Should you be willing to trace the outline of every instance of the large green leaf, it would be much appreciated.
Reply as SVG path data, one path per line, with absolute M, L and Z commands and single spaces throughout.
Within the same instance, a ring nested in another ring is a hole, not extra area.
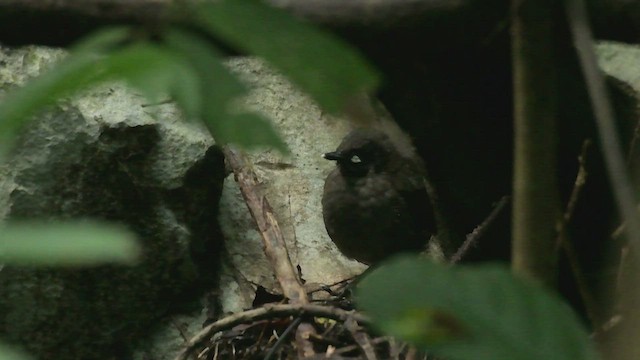
M 196 35 L 179 29 L 172 29 L 165 34 L 166 45 L 189 62 L 197 75 L 199 89 L 197 93 L 202 98 L 199 102 L 209 112 L 225 114 L 229 112 L 230 104 L 235 100 L 248 93 L 248 89 L 223 66 L 221 56 L 216 49 L 203 39 Z M 198 112 L 188 113 L 193 118 L 209 117 L 204 112 L 204 108 L 198 108 Z M 221 122 L 224 119 L 214 119 Z
M 96 63 L 105 58 L 98 54 L 123 42 L 128 36 L 130 29 L 125 27 L 105 28 L 86 38 L 75 46 L 71 55 L 66 58 L 49 71 L 34 79 L 21 88 L 11 92 L 0 103 L 0 138 L 6 139 L 24 122 L 31 116 L 40 111 L 45 107 L 52 104 L 56 101 L 98 81 Z
M 221 144 L 232 143 L 247 148 L 262 147 L 266 146 L 275 148 L 285 153 L 288 151 L 286 145 L 268 120 L 258 114 L 249 112 L 238 107 L 238 103 L 248 92 L 247 87 L 223 65 L 221 57 L 216 49 L 197 35 L 183 31 L 174 29 L 166 34 L 166 43 L 179 54 L 189 61 L 196 72 L 200 85 L 200 92 L 202 107 L 200 111 L 191 113 L 192 117 L 200 117 L 210 130 L 217 143 Z
M 283 11 L 254 0 L 223 0 L 212 3 L 205 3 L 197 7 L 196 12 L 199 22 L 205 30 L 215 37 L 220 37 L 235 46 L 254 55 L 260 56 L 269 62 L 311 95 L 323 108 L 330 112 L 339 112 L 350 98 L 359 92 L 372 90 L 378 85 L 378 76 L 371 66 L 352 48 L 328 33 L 319 30 L 297 19 Z
M 99 58 L 95 55 L 84 53 L 77 56 L 69 57 L 50 71 L 31 81 L 21 88 L 7 94 L 0 103 L 0 138 L 4 139 L 11 135 L 18 127 L 36 113 L 56 101 L 90 84 L 92 79 L 95 75 L 95 62 Z
M 30 360 L 33 358 L 15 349 L 3 343 L 0 343 L 0 360 Z
M 129 40 L 133 31 L 129 26 L 115 26 L 113 27 L 106 27 L 95 32 L 83 38 L 73 45 L 70 52 L 74 54 L 83 53 L 102 53 L 113 49 Z
M 160 46 L 147 43 L 137 43 L 112 52 L 101 61 L 98 68 L 99 74 L 97 79 L 102 81 L 113 80 L 123 80 L 139 91 L 150 101 L 156 101 L 169 95 L 177 82 L 181 81 L 179 76 L 195 77 L 189 65 L 180 58 L 175 56 L 173 52 L 168 51 Z
M 51 223 L 31 222 L 10 224 L 4 227 L 0 227 L 0 263 L 19 265 L 64 265 L 68 266 L 89 265 L 95 265 L 103 263 L 130 263 L 135 262 L 140 254 L 140 250 L 133 234 L 122 227 L 118 226 L 86 221 L 64 223 Z
M 90 85 L 111 80 L 123 80 L 129 83 L 153 101 L 163 94 L 168 94 L 178 75 L 182 75 L 187 69 L 186 65 L 171 53 L 155 45 L 144 43 L 137 43 L 109 53 L 105 55 L 98 54 L 87 51 L 81 51 L 69 56 L 51 70 L 27 83 L 24 87 L 9 93 L 0 104 L 0 135 L 9 134 L 30 117 L 45 107 Z
M 393 259 L 375 270 L 361 282 L 357 297 L 359 305 L 372 316 L 376 324 L 384 331 L 402 338 L 438 355 L 455 360 L 541 360 L 590 360 L 598 358 L 585 330 L 571 309 L 558 298 L 539 287 L 513 277 L 507 268 L 496 265 L 453 267 L 414 257 L 401 257 Z
M 224 121 L 217 121 L 210 123 L 211 131 L 215 134 L 222 134 L 225 142 L 229 142 L 245 148 L 254 148 L 264 146 L 274 147 L 284 153 L 289 152 L 287 147 L 271 124 L 269 120 L 258 114 L 252 113 L 241 113 L 239 114 L 229 114 Z

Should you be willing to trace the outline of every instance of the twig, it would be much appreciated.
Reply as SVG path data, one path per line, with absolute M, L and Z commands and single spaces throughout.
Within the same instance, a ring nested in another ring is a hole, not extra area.
M 357 322 L 352 318 L 348 318 L 344 323 L 345 328 L 349 331 L 352 337 L 363 353 L 366 360 L 378 360 L 376 355 L 370 339 L 367 334 L 364 333 L 359 330 Z
M 585 166 L 586 160 L 587 152 L 592 143 L 591 139 L 585 139 L 583 142 L 580 155 L 578 157 L 578 161 L 579 167 L 571 194 L 564 213 L 563 216 L 564 221 L 567 222 L 570 220 L 574 212 L 580 193 L 586 182 L 587 175 L 588 173 Z
M 636 208 L 635 195 L 625 163 L 608 94 L 605 88 L 603 76 L 598 66 L 594 48 L 594 42 L 583 0 L 566 0 L 566 5 L 569 22 L 578 56 L 586 82 L 591 103 L 595 116 L 602 151 L 604 156 L 608 177 L 611 182 L 618 209 L 627 224 L 626 229 L 632 249 L 636 256 L 640 258 L 640 220 L 637 215 Z
M 592 143 L 591 139 L 585 139 L 583 142 L 581 152 L 578 158 L 579 167 L 569 199 L 562 218 L 558 223 L 558 235 L 557 244 L 562 247 L 567 257 L 588 317 L 594 328 L 598 328 L 602 323 L 602 318 L 599 314 L 597 303 L 589 288 L 576 251 L 567 233 L 567 226 L 571 220 L 581 192 L 586 182 L 588 173 L 586 169 L 586 158 L 588 150 Z
M 455 264 L 459 262 L 464 257 L 471 247 L 475 245 L 477 241 L 486 231 L 489 226 L 495 219 L 509 201 L 509 196 L 504 195 L 498 202 L 483 222 L 475 228 L 466 237 L 464 242 L 458 249 L 455 254 L 451 257 L 449 261 L 451 264 Z
M 557 279 L 556 224 L 561 211 L 556 175 L 557 157 L 558 75 L 558 67 L 555 55 L 558 37 L 554 36 L 554 30 L 558 24 L 561 7 L 556 0 L 512 0 L 511 32 L 514 100 L 514 161 L 513 184 L 512 239 L 512 269 L 519 275 L 537 280 L 553 288 Z
M 235 179 L 239 186 L 244 199 L 262 237 L 265 253 L 273 268 L 277 279 L 282 287 L 284 296 L 288 298 L 293 304 L 308 303 L 308 298 L 290 260 L 283 236 L 275 217 L 274 212 L 265 196 L 261 192 L 258 179 L 254 172 L 247 165 L 240 154 L 226 146 L 223 150 L 227 162 L 233 170 Z
M 69 41 L 69 37 L 82 35 L 100 26 L 112 24 L 164 24 L 168 23 L 193 25 L 191 20 L 174 11 L 177 1 L 163 0 L 61 0 L 52 1 L 31 0 L 0 0 L 0 36 L 4 40 L 13 40 L 13 44 L 22 44 L 59 45 L 60 41 Z M 268 0 L 271 4 L 313 22 L 331 26 L 400 26 L 428 19 L 438 19 L 454 25 L 465 19 L 473 19 L 467 14 L 475 14 L 474 9 L 487 8 L 486 2 L 481 0 L 352 0 L 348 1 L 340 0 Z M 595 22 L 599 31 L 599 37 L 613 40 L 632 41 L 638 39 L 637 30 L 640 25 L 640 4 L 627 0 L 592 0 L 590 4 L 596 17 Z M 466 37 L 477 35 L 484 37 L 492 30 L 488 26 L 494 26 L 491 21 L 484 21 L 489 25 L 472 34 L 464 33 Z M 27 28 L 31 25 L 39 25 L 40 31 L 21 35 L 18 29 Z M 499 6 L 492 13 L 499 14 L 505 7 Z M 60 24 L 65 24 L 65 31 L 59 31 Z M 57 42 L 50 39 L 53 35 Z
M 270 360 L 277 350 L 284 342 L 288 337 L 289 334 L 301 323 L 302 319 L 301 317 L 297 317 L 285 330 L 280 336 L 276 342 L 267 353 L 264 358 L 264 360 Z
M 625 228 L 632 257 L 636 259 L 640 258 L 640 219 L 637 215 L 635 192 L 625 163 L 612 108 L 605 86 L 602 72 L 598 65 L 594 48 L 594 42 L 584 1 L 580 0 L 565 0 L 566 11 L 575 46 L 587 88 L 596 121 L 601 149 L 619 213 L 626 224 Z M 637 359 L 640 352 L 640 347 L 637 342 L 627 340 L 640 337 L 640 318 L 636 315 L 630 317 L 620 333 L 609 345 L 607 357 L 618 359 Z M 629 304 L 636 304 L 640 301 L 640 292 L 636 287 L 639 271 L 637 262 L 632 261 L 629 274 L 625 280 L 627 292 L 625 297 Z M 638 310 L 633 306 L 629 309 L 624 309 L 631 315 Z
M 299 305 L 309 304 L 309 300 L 295 269 L 291 262 L 283 235 L 280 229 L 273 210 L 265 196 L 260 189 L 259 182 L 257 176 L 245 162 L 241 155 L 230 147 L 226 146 L 222 149 L 226 160 L 233 171 L 235 179 L 239 186 L 246 204 L 260 232 L 264 247 L 264 251 L 273 269 L 277 279 L 283 290 L 284 296 L 290 300 L 292 304 Z M 309 334 L 315 331 L 310 324 L 301 323 L 296 332 L 296 339 L 299 355 L 303 357 L 313 355 L 313 346 L 308 340 Z
M 215 334 L 219 332 L 233 327 L 240 324 L 253 322 L 275 317 L 298 316 L 296 317 L 309 316 L 332 319 L 338 321 L 345 321 L 351 317 L 360 324 L 369 325 L 369 319 L 362 314 L 352 311 L 347 311 L 334 307 L 308 304 L 304 305 L 284 304 L 278 305 L 266 305 L 262 307 L 230 315 L 209 325 L 204 328 L 187 342 L 185 348 L 174 360 L 187 360 L 194 349 L 203 345 Z

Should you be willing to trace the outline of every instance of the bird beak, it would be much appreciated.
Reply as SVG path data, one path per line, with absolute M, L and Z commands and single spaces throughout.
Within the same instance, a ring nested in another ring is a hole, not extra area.
M 343 158 L 343 154 L 341 152 L 335 151 L 336 152 L 331 152 L 323 154 L 322 156 L 324 159 L 338 161 L 336 160 L 340 160 Z

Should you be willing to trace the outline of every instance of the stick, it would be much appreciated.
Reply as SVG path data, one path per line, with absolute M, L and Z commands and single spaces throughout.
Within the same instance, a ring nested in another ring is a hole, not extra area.
M 471 247 L 475 246 L 478 240 L 486 231 L 489 226 L 495 219 L 502 210 L 506 206 L 509 201 L 509 196 L 504 195 L 498 202 L 483 222 L 475 228 L 474 228 L 472 232 L 467 235 L 464 242 L 458 249 L 455 254 L 451 257 L 449 261 L 451 264 L 455 264 L 459 262 L 464 257 Z
M 295 269 L 291 262 L 286 246 L 283 234 L 280 229 L 273 210 L 265 196 L 260 189 L 259 182 L 257 176 L 246 163 L 242 156 L 228 145 L 222 149 L 226 160 L 233 172 L 247 206 L 260 232 L 264 247 L 264 251 L 274 271 L 276 277 L 283 290 L 284 296 L 289 299 L 292 304 L 299 305 L 309 304 L 309 300 Z M 309 334 L 313 333 L 315 329 L 309 324 L 303 323 L 298 326 L 295 337 L 297 342 L 299 355 L 303 357 L 314 355 L 313 346 L 308 340 Z
M 278 305 L 266 305 L 262 307 L 230 315 L 207 326 L 194 336 L 187 342 L 185 347 L 175 360 L 187 360 L 194 349 L 203 345 L 215 334 L 219 332 L 233 327 L 240 324 L 278 317 L 297 316 L 297 317 L 308 316 L 326 318 L 338 321 L 346 321 L 350 316 L 360 324 L 370 324 L 368 318 L 361 314 L 353 311 L 348 311 L 333 307 L 307 304 L 303 305 L 285 304 Z

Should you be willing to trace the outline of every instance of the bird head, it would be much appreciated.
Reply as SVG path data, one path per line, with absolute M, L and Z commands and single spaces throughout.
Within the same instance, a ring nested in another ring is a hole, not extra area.
M 388 138 L 385 134 L 379 131 L 368 129 L 357 129 L 346 136 L 338 147 L 336 151 L 326 153 L 322 156 L 326 159 L 336 161 L 341 172 L 345 176 L 355 178 L 362 177 L 370 173 L 378 173 L 383 171 L 393 151 L 393 147 Z

